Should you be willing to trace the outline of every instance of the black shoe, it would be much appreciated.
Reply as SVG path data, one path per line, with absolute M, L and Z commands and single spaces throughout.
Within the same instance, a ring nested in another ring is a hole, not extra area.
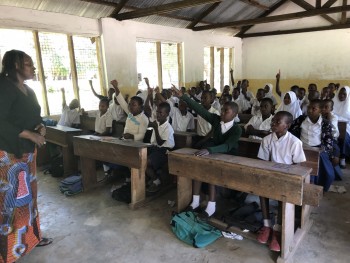
M 192 206 L 188 205 L 183 211 L 184 212 L 188 212 L 199 213 L 201 211 L 201 207 L 199 205 L 197 208 L 193 209 Z
M 198 219 L 199 219 L 206 222 L 207 220 L 208 222 L 210 218 L 214 216 L 215 212 L 214 212 L 210 217 L 206 211 L 203 211 L 201 212 L 197 215 Z

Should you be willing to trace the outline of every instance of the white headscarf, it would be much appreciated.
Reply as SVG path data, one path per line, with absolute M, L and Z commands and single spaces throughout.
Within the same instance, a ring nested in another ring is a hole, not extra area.
M 340 91 L 342 88 L 339 88 L 336 94 L 333 99 L 334 105 L 333 109 L 333 113 L 337 115 L 340 121 L 341 120 L 349 122 L 350 120 L 350 90 L 349 86 L 344 86 L 343 88 L 345 88 L 346 92 L 346 98 L 344 101 L 340 101 L 338 96 Z
M 294 120 L 299 117 L 302 113 L 296 94 L 292 91 L 290 91 L 282 95 L 282 101 L 276 112 L 282 111 L 286 111 L 292 114 Z M 291 99 L 291 103 L 287 105 L 284 104 L 284 98 L 286 94 L 290 94 L 289 95 Z
M 273 90 L 273 85 L 269 83 L 268 83 L 263 87 L 268 86 L 269 88 L 269 92 L 267 93 L 265 93 L 265 98 L 269 98 L 273 101 L 273 105 L 277 105 L 277 101 L 272 92 Z

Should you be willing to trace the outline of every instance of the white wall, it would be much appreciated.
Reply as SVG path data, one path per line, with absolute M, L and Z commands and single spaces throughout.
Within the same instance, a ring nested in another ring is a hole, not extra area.
M 138 84 L 137 77 L 136 54 L 136 39 L 145 39 L 183 43 L 184 57 L 184 83 L 194 83 L 203 79 L 203 50 L 205 46 L 234 47 L 234 55 L 235 73 L 236 77 L 241 77 L 242 54 L 241 39 L 223 35 L 214 35 L 207 32 L 194 32 L 191 30 L 154 25 L 131 21 L 123 21 L 121 22 L 111 18 L 104 18 L 100 20 L 101 26 L 101 32 L 107 72 L 107 80 L 109 81 L 115 78 L 119 80 L 121 89 L 136 89 Z

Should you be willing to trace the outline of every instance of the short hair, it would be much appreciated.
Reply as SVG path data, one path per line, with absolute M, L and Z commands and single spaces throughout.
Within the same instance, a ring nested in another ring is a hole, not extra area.
M 331 99 L 325 99 L 322 101 L 323 105 L 329 102 L 330 102 L 333 108 L 334 105 L 334 101 Z
M 109 102 L 108 98 L 102 98 L 101 100 L 100 98 L 100 103 L 104 103 L 108 106 L 109 106 Z
M 168 115 L 170 112 L 171 108 L 169 104 L 170 103 L 164 102 L 163 102 L 159 104 L 158 107 L 160 109 L 165 109 Z
M 226 102 L 223 104 L 226 105 L 230 107 L 235 113 L 238 113 L 239 108 L 237 104 L 237 103 L 230 101 Z
M 321 99 L 313 99 L 315 100 L 311 100 L 309 104 L 309 105 L 312 104 L 318 104 L 320 108 L 322 107 L 323 103 Z
M 240 89 L 241 88 L 237 87 L 232 90 L 234 90 L 238 91 L 240 94 Z
M 224 94 L 223 97 L 227 97 L 229 101 L 232 101 L 232 95 L 228 94 Z
M 293 120 L 293 116 L 290 112 L 284 111 L 280 111 L 276 113 L 275 116 L 277 116 L 277 115 L 282 117 L 286 119 L 287 123 L 288 124 L 292 124 Z
M 18 81 L 16 63 L 20 69 L 24 69 L 24 59 L 27 57 L 31 57 L 24 52 L 19 50 L 10 50 L 5 53 L 2 60 L 2 70 L 0 74 L 0 75 L 4 77 L 8 77 L 13 81 L 17 83 Z
M 270 98 L 263 98 L 260 102 L 260 104 L 264 102 L 266 102 L 270 104 L 272 108 L 273 106 L 273 100 Z
M 138 96 L 133 96 L 133 98 L 132 96 L 130 100 L 134 100 L 135 101 L 141 106 L 142 106 L 144 102 L 142 98 Z
M 304 90 L 302 91 L 306 92 L 306 89 L 302 87 L 300 87 L 299 90 Z
M 298 85 L 294 85 L 289 89 L 294 92 L 295 92 L 299 90 L 299 86 Z

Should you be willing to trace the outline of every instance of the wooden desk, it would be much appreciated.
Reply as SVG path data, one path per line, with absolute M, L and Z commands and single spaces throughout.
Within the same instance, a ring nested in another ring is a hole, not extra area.
M 183 148 L 187 147 L 191 148 L 192 146 L 192 137 L 198 135 L 194 132 L 188 132 L 174 131 L 174 137 L 175 145 L 175 149 Z
M 311 225 L 311 221 L 308 220 L 306 224 L 294 233 L 295 213 L 295 205 L 318 204 L 322 191 L 322 187 L 308 184 L 307 181 L 310 175 L 311 169 L 306 167 L 280 164 L 259 160 L 254 160 L 243 157 L 221 154 L 213 154 L 201 157 L 194 156 L 195 149 L 184 148 L 169 153 L 168 161 L 170 173 L 178 176 L 177 200 L 178 206 L 178 211 L 182 211 L 190 202 L 192 197 L 192 180 L 196 180 L 269 198 L 283 202 L 282 211 L 282 237 L 280 262 L 285 262 L 292 256 L 301 240 Z
M 343 121 L 338 121 L 339 138 L 339 139 L 344 141 L 346 136 L 346 130 L 347 122 Z
M 78 161 L 73 152 L 73 136 L 80 135 L 82 130 L 64 126 L 59 125 L 55 126 L 46 126 L 46 141 L 58 145 L 62 147 L 63 160 L 64 176 L 68 176 L 73 174 L 78 171 Z
M 96 160 L 123 165 L 131 168 L 131 200 L 130 207 L 134 208 L 141 205 L 145 200 L 145 172 L 147 165 L 147 148 L 150 144 L 132 141 L 127 141 L 111 138 L 99 140 L 91 139 L 91 135 L 83 135 L 81 136 L 75 136 L 73 140 L 74 148 L 74 153 L 80 157 L 81 161 L 83 186 L 85 192 L 91 189 L 96 185 L 97 181 L 95 161 Z
M 86 115 L 81 115 L 80 118 L 80 125 L 82 130 L 87 131 L 94 131 L 95 129 L 95 117 L 91 117 Z

